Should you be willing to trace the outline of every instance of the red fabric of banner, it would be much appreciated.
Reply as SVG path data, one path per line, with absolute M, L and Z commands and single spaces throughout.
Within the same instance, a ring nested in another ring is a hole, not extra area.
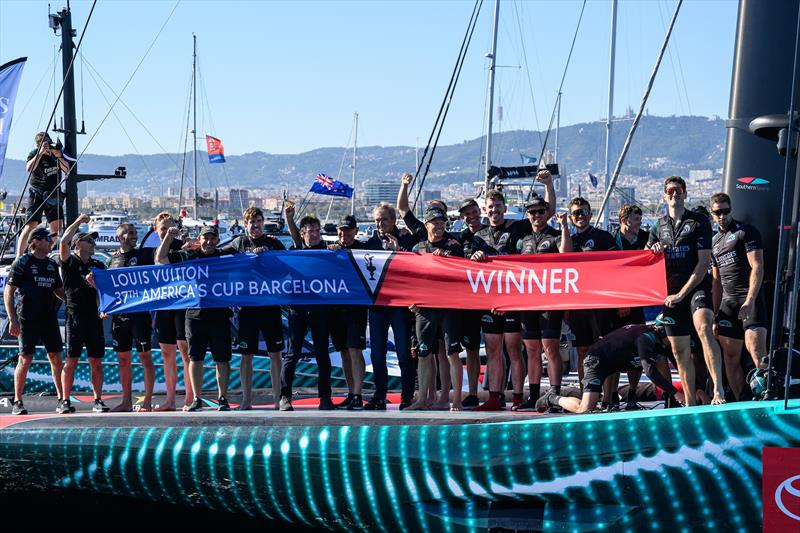
M 388 264 L 375 304 L 379 305 L 432 307 L 465 309 L 534 310 L 562 310 L 630 307 L 662 304 L 667 295 L 664 256 L 647 251 L 617 251 L 557 254 L 495 256 L 482 263 L 460 258 L 434 256 L 430 254 L 396 253 Z

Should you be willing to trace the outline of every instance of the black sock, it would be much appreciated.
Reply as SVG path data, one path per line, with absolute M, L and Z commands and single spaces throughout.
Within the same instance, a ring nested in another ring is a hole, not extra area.
M 629 387 L 628 391 L 627 392 L 627 403 L 637 403 L 637 398 L 636 389 L 633 387 Z
M 559 384 L 557 385 L 551 385 L 550 391 L 555 394 L 560 394 L 561 389 L 561 385 Z
M 536 384 L 534 385 L 530 385 L 530 393 L 529 398 L 535 401 L 540 397 L 540 384 Z

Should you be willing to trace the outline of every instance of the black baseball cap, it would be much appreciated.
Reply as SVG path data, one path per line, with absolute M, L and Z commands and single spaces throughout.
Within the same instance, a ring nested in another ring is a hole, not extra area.
M 447 215 L 443 210 L 437 209 L 427 209 L 424 215 L 424 222 L 426 223 L 431 222 L 438 219 L 442 219 L 447 220 Z
M 35 239 L 47 239 L 48 237 L 53 238 L 57 235 L 52 233 L 46 228 L 41 227 L 33 230 L 29 235 L 28 240 L 28 245 Z
M 536 195 L 531 198 L 527 203 L 526 201 L 525 207 L 526 211 L 532 208 L 542 207 L 546 208 L 549 207 L 549 203 L 545 201 L 543 197 Z
M 207 225 L 203 225 L 199 234 L 200 235 L 212 234 L 218 237 L 219 235 L 219 228 L 215 225 L 205 224 Z
M 354 229 L 358 227 L 357 219 L 352 215 L 347 215 L 342 217 L 337 225 L 337 229 Z
M 98 232 L 78 232 L 72 237 L 70 245 L 73 247 L 79 242 L 88 238 L 90 238 L 95 241 L 99 236 Z
M 460 212 L 470 207 L 478 207 L 480 210 L 480 207 L 474 198 L 470 198 L 465 200 L 459 205 L 458 211 Z

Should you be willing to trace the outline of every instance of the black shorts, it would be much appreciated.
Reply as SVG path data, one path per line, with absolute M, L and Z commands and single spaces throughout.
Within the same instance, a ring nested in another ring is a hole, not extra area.
M 419 357 L 425 357 L 433 353 L 438 353 L 438 342 L 441 338 L 444 342 L 446 355 L 460 352 L 462 348 L 459 340 L 461 336 L 460 329 L 460 311 L 447 309 L 433 308 L 421 308 L 415 315 L 415 331 L 418 342 L 418 353 Z
M 613 327 L 613 318 L 612 313 L 616 313 L 616 309 L 596 309 L 592 310 L 583 309 L 569 311 L 569 321 L 570 329 L 575 338 L 573 345 L 577 347 L 589 347 L 601 337 L 609 333 Z
M 364 306 L 337 306 L 332 308 L 329 317 L 329 323 L 331 339 L 336 350 L 340 352 L 349 349 L 357 349 L 362 350 L 366 349 L 366 333 L 368 318 L 368 307 Z
M 563 311 L 522 311 L 520 317 L 523 339 L 531 340 L 552 339 L 560 340 L 561 336 Z
M 151 350 L 152 326 L 152 320 L 149 312 L 139 312 L 137 313 L 114 315 L 112 319 L 112 343 L 113 347 L 116 352 L 130 352 L 135 345 L 137 353 L 148 352 Z
M 20 354 L 27 356 L 31 356 L 36 354 L 36 345 L 42 343 L 47 353 L 61 353 L 63 349 L 63 343 L 56 315 L 50 317 L 37 317 L 34 319 L 27 319 L 20 317 L 20 328 L 21 332 L 18 338 L 20 350 Z
M 693 318 L 694 313 L 700 309 L 713 309 L 711 294 L 707 288 L 701 285 L 685 298 L 675 307 L 671 308 L 664 306 L 662 309 L 662 320 L 665 324 L 665 331 L 668 336 L 689 336 L 694 329 Z
M 729 338 L 738 339 L 744 339 L 744 332 L 746 329 L 767 328 L 767 318 L 766 305 L 760 292 L 754 305 L 755 316 L 751 316 L 745 321 L 739 320 L 738 315 L 741 307 L 745 299 L 744 297 L 731 297 L 723 295 L 719 310 L 715 319 L 718 329 L 718 334 Z
M 583 364 L 584 368 L 584 376 L 582 383 L 584 392 L 602 392 L 602 387 L 603 383 L 608 376 L 621 371 L 613 362 L 603 357 L 598 356 L 589 352 L 585 356 Z
M 48 199 L 49 192 L 44 192 L 37 189 L 30 188 L 28 200 L 27 213 L 29 218 L 27 222 L 41 223 L 42 218 L 42 214 L 44 214 L 48 223 L 51 222 L 64 219 L 63 207 L 64 195 L 57 192 L 53 193 Z
M 493 334 L 518 333 L 521 331 L 520 316 L 520 311 L 510 311 L 505 313 L 501 316 L 488 311 L 484 311 L 481 317 L 482 330 L 484 334 Z
M 461 345 L 467 350 L 475 350 L 480 348 L 481 340 L 481 321 L 484 311 L 472 310 L 465 310 L 461 312 Z
M 83 347 L 86 346 L 87 353 L 87 357 L 92 358 L 102 358 L 105 353 L 105 343 L 102 319 L 95 315 L 84 316 L 71 313 L 67 313 L 65 324 L 65 333 L 67 348 L 67 358 L 78 358 L 82 353 Z
M 207 319 L 186 318 L 186 334 L 189 347 L 189 356 L 191 361 L 198 362 L 204 361 L 206 353 L 210 349 L 214 362 L 229 362 L 232 357 L 230 325 L 230 321 L 226 316 Z
M 280 306 L 265 306 L 263 307 L 244 307 L 239 311 L 238 320 L 238 350 L 244 354 L 254 354 L 258 352 L 259 340 L 259 335 L 262 334 L 266 343 L 268 352 L 282 352 L 285 347 Z
M 186 319 L 186 310 L 160 310 L 156 312 L 156 330 L 159 343 L 170 345 L 175 345 L 179 341 L 183 341 L 187 340 L 185 327 Z

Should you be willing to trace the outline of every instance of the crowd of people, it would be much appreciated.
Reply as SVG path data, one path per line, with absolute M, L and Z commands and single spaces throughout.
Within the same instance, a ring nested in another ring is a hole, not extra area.
M 229 410 L 228 389 L 232 351 L 240 352 L 241 410 L 252 409 L 253 358 L 263 337 L 269 357 L 275 409 L 291 412 L 295 371 L 309 329 L 318 368 L 319 410 L 387 410 L 387 356 L 390 327 L 401 373 L 400 410 L 500 411 L 506 407 L 506 390 L 511 389 L 511 409 L 584 412 L 617 402 L 619 372 L 628 373 L 627 407 L 636 406 L 639 377 L 643 371 L 671 406 L 749 399 L 743 371 L 743 347 L 757 367 L 766 353 L 766 311 L 761 288 L 763 273 L 762 247 L 758 230 L 733 218 L 730 196 L 720 192 L 710 198 L 710 217 L 685 208 L 686 184 L 680 176 L 666 178 L 663 197 L 668 210 L 648 232 L 642 228 L 642 210 L 633 204 L 619 209 L 619 227 L 612 233 L 591 224 L 592 208 L 581 196 L 568 201 L 568 212 L 557 215 L 559 230 L 548 224 L 557 213 L 552 175 L 541 169 L 536 178 L 544 187 L 544 196 L 535 195 L 525 205 L 526 219 L 506 221 L 507 201 L 500 191 L 488 190 L 481 204 L 469 198 L 458 207 L 464 230 L 447 231 L 448 211 L 443 201 L 430 201 L 420 221 L 409 208 L 408 191 L 412 176 L 402 175 L 396 207 L 382 202 L 372 210 L 376 233 L 364 243 L 356 239 L 357 220 L 348 214 L 338 223 L 336 243 L 322 241 L 320 220 L 311 214 L 295 221 L 295 206 L 287 202 L 285 214 L 294 249 L 364 249 L 404 251 L 490 261 L 492 256 L 648 249 L 665 257 L 668 294 L 656 324 L 646 325 L 642 308 L 553 311 L 514 311 L 342 305 L 288 306 L 289 342 L 285 346 L 280 306 L 240 307 L 236 347 L 232 346 L 229 307 L 115 314 L 112 319 L 112 343 L 119 360 L 122 400 L 112 411 L 176 410 L 177 354 L 184 360 L 185 412 L 203 410 L 203 363 L 209 351 L 216 366 L 218 410 Z M 102 399 L 104 336 L 92 270 L 107 267 L 93 258 L 95 234 L 79 231 L 91 218 L 81 214 L 60 236 L 57 261 L 49 257 L 64 218 L 59 207 L 47 211 L 49 228 L 25 226 L 23 252 L 11 266 L 4 297 L 11 335 L 19 337 L 19 359 L 15 371 L 14 415 L 27 413 L 21 397 L 37 344 L 45 345 L 58 397 L 57 413 L 74 413 L 70 398 L 76 364 L 85 347 L 89 359 L 95 412 L 110 411 Z M 264 232 L 264 214 L 256 207 L 244 210 L 242 232 L 221 246 L 217 225 L 204 225 L 196 241 L 183 241 L 172 214 L 160 213 L 152 224 L 161 241 L 157 248 L 140 247 L 135 226 L 123 222 L 117 229 L 118 247 L 108 268 L 177 263 L 235 253 L 264 253 L 286 249 L 280 240 Z M 565 366 L 560 352 L 563 324 L 568 324 L 577 354 L 580 395 L 561 394 Z M 154 366 L 151 351 L 153 327 L 161 350 L 167 391 L 164 405 L 153 405 Z M 329 339 L 340 354 L 349 394 L 336 404 L 332 396 Z M 131 394 L 132 354 L 134 347 L 144 371 L 144 400 L 134 407 Z M 374 380 L 373 396 L 366 401 L 363 392 L 368 327 Z M 30 156 L 33 170 L 62 162 L 46 147 Z M 56 313 L 56 298 L 66 302 L 66 364 Z M 486 366 L 483 383 L 489 394 L 481 404 L 479 397 L 481 341 L 485 344 Z M 29 211 L 42 208 L 41 194 L 31 192 Z M 549 389 L 542 395 L 543 360 L 547 362 Z M 464 368 L 460 353 L 466 350 L 466 396 L 462 395 Z M 681 383 L 672 384 L 669 363 L 677 369 Z

